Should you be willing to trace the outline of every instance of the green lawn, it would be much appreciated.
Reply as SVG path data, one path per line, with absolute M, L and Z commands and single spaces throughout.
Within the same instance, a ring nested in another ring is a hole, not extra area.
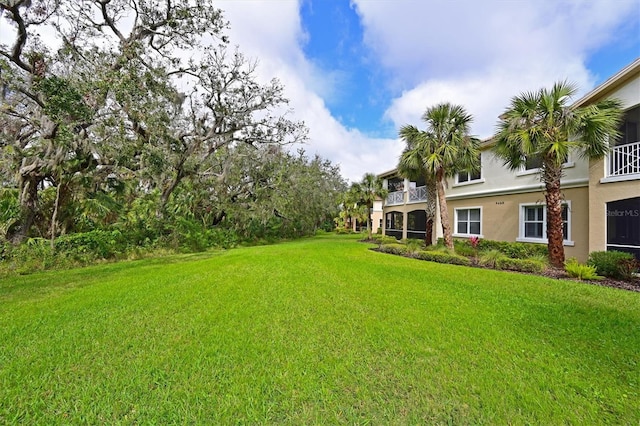
M 103 265 L 84 269 L 43 273 L 0 280 L 0 423 L 51 424 L 85 423 L 162 424 L 178 423 L 377 424 L 507 424 L 588 424 L 597 423 L 638 424 L 640 420 L 640 294 L 614 289 L 505 272 L 442 265 L 373 252 L 352 237 L 325 236 L 276 245 L 235 249 L 230 251 Z

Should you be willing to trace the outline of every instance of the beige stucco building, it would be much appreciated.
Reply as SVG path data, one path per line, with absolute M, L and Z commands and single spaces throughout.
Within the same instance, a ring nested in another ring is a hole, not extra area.
M 626 113 L 621 129 L 622 137 L 616 140 L 610 154 L 604 160 L 590 161 L 575 153 L 570 154 L 565 165 L 561 185 L 565 203 L 563 214 L 565 255 L 585 261 L 591 251 L 616 250 L 632 252 L 640 259 L 640 58 L 573 104 L 576 106 L 585 106 L 607 98 L 619 98 Z M 447 196 L 448 211 L 455 237 L 466 238 L 473 236 L 492 240 L 517 241 L 546 244 L 546 210 L 543 184 L 534 163 L 515 172 L 508 169 L 492 152 L 490 140 L 482 145 L 480 174 L 461 173 L 448 181 Z M 389 192 L 383 208 L 383 233 L 400 238 L 424 238 L 426 195 L 423 184 L 398 177 L 396 169 L 380 174 Z M 435 238 L 442 236 L 438 217 L 435 228 Z

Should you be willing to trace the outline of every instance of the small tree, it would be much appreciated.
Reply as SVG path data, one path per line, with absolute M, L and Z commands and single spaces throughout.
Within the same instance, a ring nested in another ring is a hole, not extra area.
M 366 173 L 361 182 L 353 184 L 352 187 L 358 205 L 363 205 L 367 207 L 367 228 L 368 238 L 370 239 L 372 235 L 372 212 L 374 201 L 386 197 L 387 193 L 387 190 L 383 188 L 383 182 L 379 177 L 371 173 Z
M 403 128 L 406 135 L 411 136 L 419 157 L 422 161 L 422 168 L 426 172 L 427 182 L 431 179 L 435 182 L 440 210 L 444 241 L 447 248 L 454 249 L 451 226 L 448 213 L 445 192 L 446 178 L 454 175 L 461 170 L 474 170 L 478 168 L 479 140 L 469 134 L 469 126 L 473 117 L 461 106 L 443 103 L 427 109 L 421 118 L 427 125 L 426 131 L 420 132 L 413 128 Z
M 541 180 L 545 186 L 545 197 L 547 212 L 547 233 L 550 264 L 561 269 L 564 265 L 564 259 L 561 180 L 564 171 L 563 165 L 571 151 L 577 151 L 586 158 L 594 159 L 601 158 L 610 150 L 610 143 L 618 134 L 618 128 L 622 114 L 620 101 L 611 99 L 580 108 L 571 108 L 569 101 L 576 91 L 576 87 L 568 82 L 558 82 L 550 89 L 541 89 L 535 92 L 528 92 L 512 98 L 511 103 L 499 121 L 494 150 L 511 170 L 516 170 L 522 167 L 529 158 L 539 159 L 541 166 L 539 170 Z

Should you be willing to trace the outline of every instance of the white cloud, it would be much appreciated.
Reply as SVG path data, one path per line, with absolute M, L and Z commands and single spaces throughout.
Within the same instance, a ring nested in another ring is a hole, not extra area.
M 324 100 L 334 95 L 340 75 L 319 69 L 304 56 L 302 48 L 306 35 L 301 26 L 298 1 L 265 2 L 261 1 L 224 1 L 219 3 L 231 25 L 229 33 L 231 44 L 238 44 L 245 56 L 259 58 L 259 74 L 264 81 L 276 77 L 284 84 L 286 96 L 291 100 L 290 105 L 294 110 L 294 117 L 304 121 L 310 129 L 309 142 L 303 147 L 309 155 L 318 154 L 340 165 L 343 176 L 351 181 L 360 180 L 366 171 L 375 173 L 394 168 L 403 145 L 398 141 L 391 139 L 370 139 L 356 129 L 345 128 L 329 111 Z
M 592 78 L 579 61 L 565 63 L 560 67 L 535 67 L 519 71 L 508 69 L 493 69 L 477 75 L 457 78 L 430 79 L 405 92 L 399 97 L 393 100 L 385 115 L 398 125 L 413 124 L 421 127 L 421 116 L 426 108 L 442 102 L 449 102 L 463 106 L 475 117 L 471 127 L 474 134 L 482 138 L 491 136 L 499 116 L 508 105 L 511 97 L 525 91 L 537 90 L 541 87 L 549 86 L 567 75 L 573 75 L 572 81 L 580 87 L 591 87 Z
M 631 13 L 638 12 L 640 4 L 637 0 L 617 1 L 614 7 L 610 1 L 572 0 L 562 2 L 546 0 L 492 1 L 459 0 L 450 2 L 406 2 L 402 8 L 395 2 L 354 0 L 365 27 L 365 40 L 377 54 L 383 66 L 393 70 L 397 78 L 396 85 L 406 88 L 400 96 L 393 100 L 386 114 L 397 126 L 407 123 L 419 125 L 421 115 L 427 107 L 444 100 L 463 105 L 476 117 L 472 131 L 482 137 L 490 136 L 498 116 L 508 104 L 510 98 L 522 92 L 548 86 L 555 81 L 567 79 L 577 84 L 582 94 L 592 88 L 595 80 L 585 65 L 585 59 L 590 51 L 616 38 L 615 29 Z

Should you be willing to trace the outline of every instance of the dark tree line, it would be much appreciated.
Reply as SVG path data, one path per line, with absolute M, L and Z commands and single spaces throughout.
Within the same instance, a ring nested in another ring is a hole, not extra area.
M 34 236 L 53 240 L 62 235 L 105 229 L 131 230 L 145 227 L 149 235 L 165 236 L 186 227 L 192 229 L 226 228 L 245 238 L 269 234 L 287 236 L 309 234 L 336 215 L 337 197 L 345 188 L 337 167 L 325 160 L 287 152 L 283 146 L 306 140 L 307 130 L 304 123 L 291 120 L 282 84 L 275 79 L 264 85 L 256 80 L 256 62 L 245 58 L 237 48 L 231 48 L 224 33 L 227 24 L 221 11 L 205 0 L 176 1 L 127 0 L 1 0 L 1 18 L 14 30 L 12 39 L 0 42 L 0 179 L 2 183 L 0 229 L 3 238 L 16 244 Z M 56 41 L 44 40 L 42 34 L 55 34 Z

